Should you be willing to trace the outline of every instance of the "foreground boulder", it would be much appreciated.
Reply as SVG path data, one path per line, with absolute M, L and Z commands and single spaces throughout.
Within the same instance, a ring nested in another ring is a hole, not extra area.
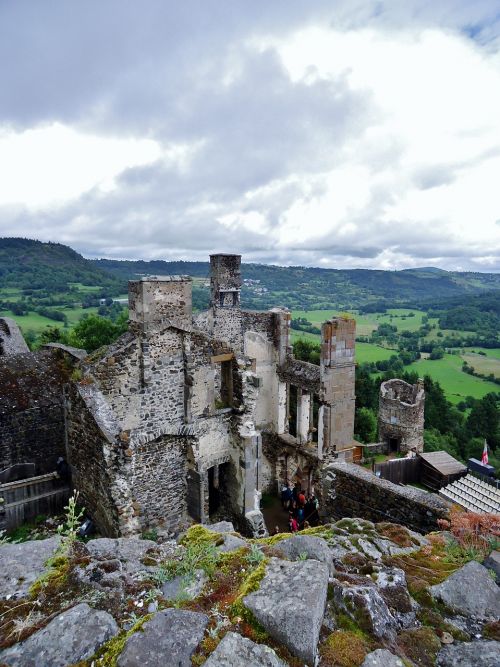
M 393 640 L 396 635 L 398 625 L 396 620 L 389 610 L 386 602 L 376 587 L 371 583 L 364 584 L 359 577 L 351 577 L 352 581 L 344 581 L 334 580 L 334 604 L 337 609 L 351 617 L 365 632 L 369 632 L 379 639 Z
M 361 666 L 362 667 L 404 667 L 403 661 L 397 656 L 385 649 L 377 649 L 366 656 Z
M 286 667 L 286 663 L 279 659 L 274 650 L 267 646 L 260 644 L 256 644 L 252 641 L 236 633 L 228 632 L 205 663 L 205 667 L 240 667 L 244 665 L 248 667 Z
M 486 568 L 476 561 L 471 561 L 455 572 L 440 584 L 432 586 L 430 590 L 433 597 L 440 600 L 454 612 L 480 620 L 497 620 L 500 616 L 500 593 L 498 587 Z
M 436 665 L 439 667 L 497 667 L 500 663 L 500 641 L 479 641 L 471 643 L 463 643 L 447 646 L 440 651 L 437 657 Z
M 100 646 L 118 633 L 119 629 L 113 617 L 106 612 L 93 609 L 85 603 L 81 603 L 54 618 L 48 625 L 31 636 L 26 640 L 0 653 L 0 664 L 5 664 L 9 667 L 65 667 L 91 657 Z
M 44 563 L 55 554 L 61 540 L 60 536 L 57 536 L 42 540 L 30 541 L 17 544 L 7 544 L 0 546 L 0 599 L 11 597 L 23 597 L 27 595 L 30 587 L 43 573 L 47 568 Z
M 231 533 L 235 531 L 233 523 L 229 521 L 221 521 L 211 524 L 204 524 L 204 527 L 208 530 L 219 533 Z
M 267 566 L 266 574 L 257 591 L 245 597 L 243 603 L 254 615 L 257 620 L 273 638 L 285 645 L 291 652 L 310 665 L 314 665 L 316 656 L 318 640 L 326 602 L 328 583 L 328 567 L 323 563 L 313 560 L 290 562 L 272 558 Z
M 330 575 L 332 575 L 334 570 L 333 563 L 333 555 L 326 541 L 322 538 L 306 535 L 299 534 L 281 541 L 277 545 L 277 549 L 283 553 L 288 559 L 293 561 L 306 558 L 323 562 L 328 566 Z
M 144 624 L 141 629 L 130 636 L 127 640 L 124 648 L 117 661 L 117 667 L 191 667 L 191 657 L 202 639 L 209 619 L 205 614 L 177 609 L 168 609 L 155 614 L 152 619 Z
M 224 534 L 223 539 L 223 543 L 217 546 L 218 551 L 227 553 L 241 548 L 248 547 L 248 543 L 243 539 L 237 536 L 230 534 Z

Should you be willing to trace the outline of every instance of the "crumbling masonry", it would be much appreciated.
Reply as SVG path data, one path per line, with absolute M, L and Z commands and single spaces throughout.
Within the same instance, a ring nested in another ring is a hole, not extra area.
M 203 522 L 221 516 L 232 519 L 239 528 L 261 535 L 266 529 L 258 506 L 262 490 L 275 492 L 283 482 L 301 481 L 303 488 L 312 490 L 318 482 L 321 467 L 330 460 L 352 460 L 354 412 L 354 319 L 337 318 L 323 324 L 320 367 L 294 359 L 289 344 L 290 313 L 280 308 L 265 312 L 242 311 L 240 303 L 241 276 L 239 255 L 212 255 L 211 259 L 211 298 L 209 310 L 192 317 L 191 279 L 184 276 L 152 277 L 129 283 L 129 331 L 105 351 L 85 359 L 82 380 L 69 386 L 66 397 L 68 449 L 74 485 L 80 492 L 82 501 L 104 534 L 125 536 L 155 525 L 178 531 L 189 518 Z

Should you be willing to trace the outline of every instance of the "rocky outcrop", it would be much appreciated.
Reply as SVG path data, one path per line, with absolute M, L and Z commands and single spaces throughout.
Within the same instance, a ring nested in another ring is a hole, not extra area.
M 218 646 L 205 663 L 205 667 L 240 667 L 244 665 L 251 667 L 286 667 L 286 664 L 276 655 L 275 651 L 266 645 L 258 644 L 235 633 L 228 632 Z
M 282 643 L 295 655 L 310 665 L 314 665 L 317 651 L 317 646 L 326 602 L 328 582 L 328 567 L 323 563 L 313 560 L 290 562 L 272 558 L 269 563 L 259 589 L 244 598 L 244 604 L 254 615 L 257 620 L 274 639 Z
M 449 559 L 449 543 L 440 535 L 419 536 L 399 525 L 347 518 L 297 535 L 281 534 L 262 540 L 246 540 L 233 531 L 230 522 L 208 527 L 194 526 L 179 537 L 179 542 L 128 538 L 91 540 L 86 544 L 76 542 L 45 564 L 46 557 L 54 554 L 60 538 L 0 547 L 0 581 L 9 592 L 0 603 L 0 664 L 13 666 L 118 664 L 118 667 L 205 664 L 211 667 L 280 667 L 297 662 L 324 667 L 345 659 L 364 667 L 401 667 L 402 663 L 435 667 L 496 666 L 498 629 L 499 590 L 489 570 L 474 561 L 460 568 Z
M 153 618 L 142 626 L 142 631 L 135 633 L 127 639 L 124 649 L 117 661 L 117 667 L 136 667 L 140 666 L 149 667 L 191 667 L 191 657 L 203 637 L 208 621 L 208 617 L 200 613 L 175 609 L 169 609 L 156 613 Z
M 26 640 L 0 653 L 0 664 L 5 664 L 9 667 L 65 667 L 91 657 L 102 644 L 118 633 L 119 628 L 111 615 L 103 611 L 99 611 L 90 608 L 88 604 L 82 603 L 59 615 L 55 618 L 44 628 L 32 635 Z
M 442 602 L 455 613 L 481 620 L 498 620 L 500 616 L 500 590 L 489 574 L 487 568 L 475 561 L 470 561 L 440 584 L 431 587 L 431 595 Z

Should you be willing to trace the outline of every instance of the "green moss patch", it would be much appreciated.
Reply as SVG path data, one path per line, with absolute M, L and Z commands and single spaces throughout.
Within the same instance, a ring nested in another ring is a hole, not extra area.
M 370 649 L 364 639 L 352 631 L 340 630 L 332 633 L 320 647 L 319 651 L 321 658 L 321 665 L 325 667 L 359 667 Z

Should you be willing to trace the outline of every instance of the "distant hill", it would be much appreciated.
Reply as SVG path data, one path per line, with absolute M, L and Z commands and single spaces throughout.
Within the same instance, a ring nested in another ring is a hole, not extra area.
M 397 271 L 370 270 L 364 269 L 340 270 L 306 267 L 286 267 L 258 264 L 242 264 L 243 278 L 247 280 L 242 292 L 242 303 L 246 308 L 266 309 L 277 304 L 298 310 L 333 308 L 349 310 L 365 306 L 391 307 L 403 304 L 413 307 L 434 302 L 490 293 L 500 297 L 500 274 L 450 272 L 429 267 Z M 209 275 L 209 262 L 123 261 L 106 259 L 92 260 L 86 259 L 69 247 L 58 243 L 47 243 L 19 238 L 2 238 L 0 242 L 0 287 L 12 287 L 58 291 L 66 289 L 69 283 L 100 286 L 113 295 L 126 289 L 125 281 L 147 275 L 187 274 L 199 279 L 194 286 L 194 300 L 198 308 L 207 304 L 208 292 L 204 284 Z
M 68 287 L 68 283 L 81 283 L 85 285 L 95 285 L 117 288 L 121 283 L 115 276 L 98 268 L 95 264 L 67 246 L 59 243 L 46 243 L 35 240 L 20 238 L 0 238 L 0 287 L 16 287 L 22 289 L 46 289 L 57 292 L 65 291 Z

